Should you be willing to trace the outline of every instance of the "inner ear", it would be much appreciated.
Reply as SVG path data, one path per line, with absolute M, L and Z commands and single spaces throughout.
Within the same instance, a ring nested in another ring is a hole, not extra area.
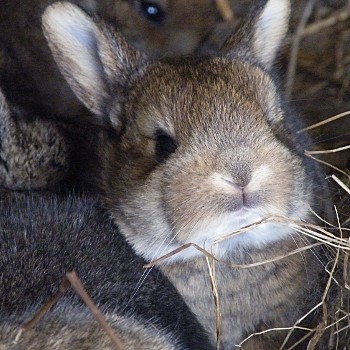
M 290 0 L 268 0 L 264 6 L 253 10 L 251 14 L 243 20 L 241 24 L 234 34 L 229 37 L 225 42 L 222 48 L 221 52 L 229 57 L 243 57 L 243 59 L 251 58 L 266 69 L 270 70 L 275 60 L 277 54 L 285 38 L 287 33 L 290 14 Z
M 43 31 L 56 62 L 61 72 L 81 102 L 96 115 L 102 115 L 104 101 L 108 93 L 108 89 L 102 63 L 100 59 L 98 50 L 99 29 L 90 17 L 75 5 L 63 2 L 57 2 L 47 8 L 42 17 Z
M 257 57 L 261 64 L 268 69 L 270 69 L 274 62 L 278 51 L 287 33 L 290 14 L 290 0 L 269 0 L 258 17 L 258 19 L 255 25 L 253 39 L 253 52 L 255 57 Z
M 124 38 L 111 27 L 89 16 L 77 6 L 68 2 L 55 2 L 46 9 L 42 17 L 43 31 L 58 67 L 72 89 L 81 102 L 92 112 L 99 117 L 101 124 L 108 118 L 110 125 L 119 125 L 120 111 L 120 104 L 123 100 L 125 93 L 124 85 L 128 83 L 129 75 L 135 71 L 139 63 L 146 60 L 145 56 L 128 45 Z M 111 113 L 110 108 L 115 108 Z

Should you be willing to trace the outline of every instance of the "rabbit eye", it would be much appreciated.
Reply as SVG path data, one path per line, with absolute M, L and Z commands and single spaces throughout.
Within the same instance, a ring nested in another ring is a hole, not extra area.
M 161 25 L 163 22 L 165 17 L 165 13 L 158 5 L 151 1 L 141 1 L 140 5 L 141 7 L 142 14 L 149 20 L 158 25 Z
M 155 135 L 156 137 L 156 142 L 155 151 L 156 159 L 158 163 L 162 163 L 166 161 L 170 155 L 176 151 L 177 147 L 176 141 L 170 136 L 162 131 L 161 130 L 157 130 Z

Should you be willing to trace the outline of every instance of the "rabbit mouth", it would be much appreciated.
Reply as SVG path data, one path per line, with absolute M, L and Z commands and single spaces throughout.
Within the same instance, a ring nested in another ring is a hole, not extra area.
M 292 233 L 291 229 L 281 224 L 268 222 L 262 222 L 267 218 L 257 211 L 243 207 L 236 211 L 228 214 L 222 215 L 216 219 L 212 220 L 204 220 L 194 233 L 193 231 L 190 238 L 188 236 L 188 242 L 195 243 L 207 250 L 212 252 L 220 257 L 229 256 L 231 251 L 243 248 L 261 248 L 285 238 Z
M 237 220 L 241 220 L 246 221 L 244 220 L 249 220 L 249 218 L 252 214 L 250 209 L 244 206 L 242 206 L 242 207 L 233 213 L 237 219 Z
M 238 211 L 223 215 L 213 220 L 208 219 L 203 221 L 185 238 L 183 237 L 172 244 L 168 245 L 168 248 L 163 250 L 159 256 L 154 256 L 150 258 L 151 261 L 173 251 L 189 243 L 195 244 L 222 261 L 230 261 L 233 256 L 241 253 L 245 253 L 251 249 L 263 249 L 269 245 L 284 239 L 293 234 L 292 230 L 286 226 L 281 224 L 268 222 L 261 222 L 265 217 L 258 213 L 246 208 L 241 208 Z M 173 255 L 167 260 L 169 263 L 177 261 L 183 261 L 190 260 L 194 258 L 203 257 L 203 253 L 191 245 L 189 248 Z

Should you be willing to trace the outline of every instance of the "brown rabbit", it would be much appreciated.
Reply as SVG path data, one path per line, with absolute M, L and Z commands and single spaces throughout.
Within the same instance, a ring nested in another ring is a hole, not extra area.
M 0 46 L 7 55 L 9 64 L 0 71 L 0 84 L 4 89 L 11 102 L 19 103 L 27 109 L 32 109 L 36 114 L 51 115 L 58 115 L 64 119 L 84 113 L 82 106 L 71 91 L 59 73 L 56 66 L 51 57 L 45 40 L 42 34 L 40 22 L 41 15 L 46 6 L 55 0 L 2 0 L 0 6 Z M 213 28 L 215 23 L 223 20 L 213 0 L 155 0 L 151 1 L 141 0 L 72 0 L 71 2 L 79 5 L 85 9 L 101 15 L 119 28 L 134 45 L 156 56 L 182 55 L 193 53 Z
M 186 244 L 195 243 L 225 262 L 214 265 L 222 325 L 216 321 L 216 311 L 206 259 L 200 251 L 191 246 L 170 258 L 159 267 L 167 275 L 204 327 L 210 332 L 213 345 L 216 338 L 221 349 L 232 349 L 252 333 L 262 332 L 261 336 L 253 336 L 242 345 L 242 349 L 261 350 L 280 349 L 285 339 L 289 346 L 306 334 L 302 331 L 294 331 L 287 342 L 288 329 L 321 300 L 319 275 L 323 268 L 318 248 L 249 268 L 232 267 L 226 264 L 252 264 L 279 257 L 309 244 L 308 240 L 288 226 L 277 222 L 266 222 L 216 244 L 216 240 L 238 229 L 270 217 L 280 217 L 311 222 L 317 221 L 310 208 L 323 217 L 326 211 L 326 192 L 322 174 L 314 163 L 303 156 L 304 149 L 310 148 L 308 137 L 297 133 L 300 126 L 297 116 L 286 108 L 278 85 L 272 77 L 273 61 L 286 33 L 290 9 L 289 0 L 269 0 L 244 22 L 236 34 L 228 39 L 219 57 L 154 61 L 129 46 L 120 35 L 104 24 L 93 20 L 78 8 L 68 3 L 56 3 L 48 8 L 43 17 L 44 32 L 54 56 L 63 74 L 81 101 L 95 114 L 97 119 L 112 128 L 100 142 L 100 186 L 105 203 L 123 234 L 139 255 L 150 261 Z M 314 320 L 308 318 L 298 325 L 305 327 Z M 305 342 L 298 346 L 306 348 Z

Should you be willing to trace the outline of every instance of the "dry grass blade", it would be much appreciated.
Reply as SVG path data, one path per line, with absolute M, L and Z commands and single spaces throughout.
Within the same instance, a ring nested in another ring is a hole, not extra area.
M 345 185 L 343 181 L 340 180 L 337 176 L 333 175 L 330 177 L 343 189 L 349 194 L 350 194 L 350 190 L 349 187 Z
M 329 276 L 327 283 L 321 302 L 319 303 L 307 313 L 297 321 L 294 325 L 290 330 L 287 335 L 279 350 L 283 350 L 296 326 L 302 322 L 305 318 L 314 312 L 320 307 L 324 308 L 323 309 L 323 316 L 322 321 L 316 328 L 314 337 L 310 341 L 308 346 L 308 350 L 313 350 L 317 344 L 320 338 L 324 332 L 327 324 L 326 298 L 329 291 L 335 270 L 338 264 L 339 260 L 340 249 L 338 247 L 336 258 Z M 292 349 L 296 346 L 294 346 L 288 349 Z
M 21 328 L 17 335 L 16 335 L 15 339 L 13 343 L 17 344 L 23 332 L 29 331 L 31 329 L 37 324 L 40 322 L 40 321 L 49 311 L 51 309 L 70 287 L 70 282 L 66 279 L 68 278 L 64 278 L 62 281 L 56 294 L 54 294 L 50 300 L 44 305 L 38 311 L 31 320 L 27 321 Z
M 201 252 L 206 256 L 211 258 L 215 260 L 217 260 L 213 255 L 199 246 L 193 243 L 188 243 L 166 254 L 158 259 L 155 260 L 143 266 L 145 268 L 149 268 L 154 266 L 171 257 L 191 247 L 193 247 L 200 251 Z
M 333 149 L 326 150 L 314 151 L 305 151 L 306 155 L 310 155 L 325 154 L 334 153 L 350 149 L 350 145 L 346 145 L 348 146 L 345 146 Z
M 274 262 L 290 256 L 316 247 L 322 244 L 326 244 L 328 246 L 350 252 L 350 241 L 339 237 L 329 232 L 322 227 L 312 224 L 307 223 L 302 221 L 289 219 L 284 217 L 274 216 L 275 217 L 270 217 L 246 226 L 227 235 L 221 237 L 214 242 L 213 245 L 218 244 L 239 234 L 242 234 L 254 228 L 267 223 L 275 223 L 289 226 L 291 228 L 296 232 L 312 238 L 320 242 L 296 249 L 281 256 L 274 257 L 264 261 L 243 265 L 228 263 L 219 259 L 214 255 L 196 244 L 192 243 L 188 243 L 145 265 L 144 268 L 148 268 L 158 264 L 190 247 L 193 247 L 203 253 L 206 257 L 227 265 L 233 268 L 250 268 Z
M 332 270 L 331 270 L 326 289 L 324 293 L 322 301 L 323 301 L 322 309 L 323 313 L 323 317 L 321 322 L 317 327 L 315 333 L 315 334 L 310 341 L 308 345 L 308 350 L 314 350 L 319 342 L 325 331 L 327 326 L 328 314 L 327 306 L 326 301 L 327 295 L 331 286 L 331 283 L 337 267 L 339 265 L 340 249 L 338 249 L 336 255 Z M 340 233 L 340 236 L 343 237 L 342 231 L 339 218 L 338 212 L 336 207 L 334 207 L 335 209 L 338 224 Z
M 219 238 L 215 240 L 213 244 L 218 244 L 225 240 L 226 240 L 233 237 L 234 236 L 241 234 L 250 230 L 266 223 L 273 222 L 280 222 L 278 221 L 283 220 L 286 218 L 275 216 L 271 217 L 269 217 L 243 227 Z
M 297 132 L 299 133 L 307 131 L 314 129 L 331 122 L 335 121 L 348 115 L 350 115 L 350 111 L 346 111 L 346 112 L 341 113 L 326 119 L 318 123 L 316 123 L 300 130 Z
M 110 338 L 112 342 L 115 346 L 117 350 L 125 350 L 123 343 L 120 338 L 109 325 L 100 311 L 95 305 L 90 297 L 86 291 L 75 271 L 66 274 L 61 283 L 58 291 L 34 316 L 34 317 L 23 325 L 17 335 L 13 343 L 14 345 L 17 344 L 23 332 L 27 331 L 34 327 L 49 311 L 57 302 L 71 286 L 76 292 L 82 299 L 89 308 L 103 329 L 107 334 Z
M 272 328 L 259 332 L 254 333 L 245 338 L 245 339 L 238 344 L 237 344 L 234 346 L 239 348 L 250 339 L 255 336 L 261 335 L 277 331 L 284 331 L 289 330 L 293 327 L 275 327 L 277 328 Z M 293 329 L 297 329 L 311 332 L 314 330 L 309 328 L 303 327 L 298 327 L 298 326 Z
M 70 283 L 77 293 L 82 299 L 89 308 L 102 328 L 106 331 L 112 342 L 115 346 L 117 350 L 125 350 L 124 344 L 121 339 L 114 331 L 108 323 L 103 315 L 93 302 L 84 287 L 75 271 L 68 273 L 67 272 L 66 276 Z
M 316 247 L 324 243 L 319 243 L 311 244 L 301 248 L 296 249 L 290 252 L 283 255 L 279 256 L 266 260 L 254 263 L 242 265 L 243 264 L 237 264 L 229 263 L 223 260 L 221 260 L 206 250 L 193 243 L 189 243 L 184 245 L 157 259 L 144 266 L 144 268 L 149 268 L 159 264 L 169 258 L 192 246 L 204 254 L 205 257 L 213 260 L 219 263 L 221 263 L 233 268 L 245 269 L 260 266 L 266 264 L 272 263 L 282 259 L 302 252 Z
M 222 316 L 220 302 L 217 283 L 215 271 L 215 260 L 210 258 L 206 257 L 211 284 L 215 307 L 216 321 L 216 349 L 219 350 L 220 348 L 220 343 L 222 332 Z
M 314 160 L 331 168 L 337 171 L 345 176 L 350 180 L 350 175 L 346 172 L 333 165 L 329 163 L 312 156 L 309 151 L 305 151 L 305 155 L 310 158 Z
M 219 11 L 224 21 L 232 21 L 234 18 L 234 14 L 229 2 L 227 1 L 229 0 L 216 0 L 216 4 Z
M 217 244 L 225 240 L 242 233 L 246 232 L 251 229 L 267 223 L 272 223 L 284 225 L 289 227 L 297 232 L 301 233 L 322 242 L 334 247 L 335 248 L 341 248 L 345 250 L 350 251 L 350 245 L 348 240 L 342 239 L 331 233 L 326 230 L 322 227 L 302 221 L 290 219 L 284 217 L 278 216 L 273 216 L 247 226 L 241 228 L 241 229 L 234 231 L 227 235 L 223 236 L 215 241 L 214 244 Z
M 314 7 L 316 4 L 317 0 L 309 0 L 306 4 L 295 33 L 293 37 L 290 55 L 287 72 L 286 86 L 285 93 L 286 97 L 290 99 L 293 91 L 296 70 L 297 64 L 297 59 L 299 50 L 300 42 L 302 38 L 305 27 L 310 17 Z
M 318 21 L 305 27 L 302 35 L 305 37 L 306 36 L 312 35 L 317 33 L 321 30 L 330 27 L 339 23 L 340 22 L 348 20 L 350 17 L 350 9 L 347 5 L 345 7 L 337 11 L 328 17 L 324 19 Z
M 347 254 L 345 254 L 344 261 L 343 277 L 344 281 L 344 286 L 349 292 L 350 290 L 350 277 L 348 273 L 349 269 L 348 264 L 349 259 L 349 255 Z

